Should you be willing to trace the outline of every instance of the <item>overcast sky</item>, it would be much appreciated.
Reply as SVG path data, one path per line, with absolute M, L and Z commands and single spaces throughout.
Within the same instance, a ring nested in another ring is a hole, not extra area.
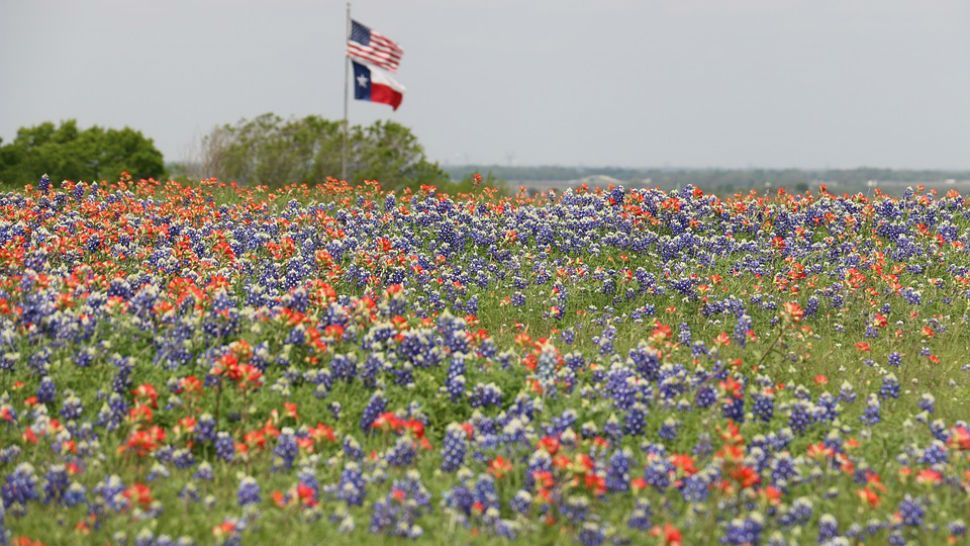
M 970 0 L 359 0 L 352 5 L 355 18 L 397 41 L 406 52 L 396 77 L 408 90 L 397 113 L 382 105 L 352 101 L 349 113 L 354 124 L 389 118 L 412 127 L 433 159 L 446 163 L 487 163 L 643 166 L 885 167 L 970 168 Z M 9 142 L 19 126 L 76 117 L 81 125 L 132 126 L 152 137 L 169 160 L 190 155 L 193 143 L 214 125 L 270 111 L 285 115 L 341 118 L 344 69 L 345 2 L 325 0 L 0 0 L 0 137 Z

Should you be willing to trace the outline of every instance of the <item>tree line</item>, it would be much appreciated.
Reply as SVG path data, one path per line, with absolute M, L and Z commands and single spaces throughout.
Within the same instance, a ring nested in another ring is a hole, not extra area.
M 285 119 L 271 113 L 214 127 L 202 140 L 196 157 L 184 162 L 167 164 L 151 138 L 132 128 L 113 129 L 96 126 L 81 130 L 74 119 L 56 124 L 49 122 L 19 129 L 14 139 L 5 145 L 0 138 L 0 183 L 9 187 L 33 182 L 46 172 L 52 180 L 115 180 L 124 170 L 136 179 L 172 177 L 195 178 L 214 178 L 246 184 L 275 186 L 290 183 L 313 183 L 340 176 L 343 145 L 343 123 L 314 116 Z M 421 184 L 450 185 L 458 191 L 471 183 L 455 185 L 439 166 L 427 158 L 423 147 L 410 129 L 394 121 L 378 121 L 368 126 L 355 125 L 348 128 L 348 180 L 357 183 L 367 180 L 379 180 L 385 188 L 416 187 Z
M 213 177 L 245 184 L 275 186 L 293 182 L 313 184 L 341 174 L 343 123 L 313 115 L 290 119 L 269 113 L 212 128 L 202 139 L 194 157 L 186 161 L 166 163 L 152 140 L 137 129 L 92 127 L 80 129 L 75 119 L 20 128 L 11 143 L 0 142 L 0 183 L 7 188 L 32 183 L 45 173 L 53 180 L 115 180 L 124 170 L 136 179 L 174 177 L 187 181 Z M 476 173 L 486 174 L 484 186 L 505 187 L 505 181 L 535 186 L 564 184 L 592 177 L 610 177 L 627 185 L 674 188 L 690 184 L 715 192 L 782 187 L 802 191 L 820 183 L 828 183 L 837 191 L 852 191 L 869 187 L 875 182 L 889 188 L 893 182 L 939 184 L 951 179 L 957 181 L 962 192 L 970 179 L 969 171 L 899 170 L 863 167 L 855 169 L 709 169 L 477 165 L 445 166 L 430 161 L 413 131 L 394 121 L 379 121 L 367 126 L 355 125 L 348 128 L 348 179 L 355 183 L 376 179 L 387 189 L 433 184 L 448 191 L 470 191 L 479 186 L 472 181 Z

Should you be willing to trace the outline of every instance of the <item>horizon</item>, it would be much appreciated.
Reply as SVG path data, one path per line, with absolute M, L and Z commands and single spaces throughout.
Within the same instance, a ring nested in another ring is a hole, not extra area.
M 854 171 L 870 169 L 877 170 L 886 170 L 899 172 L 908 171 L 953 172 L 970 174 L 970 167 L 964 168 L 906 167 L 888 167 L 877 165 L 860 165 L 844 167 L 816 166 L 787 166 L 769 167 L 761 165 L 736 166 L 732 167 L 718 166 L 664 165 L 631 165 L 633 166 L 602 164 L 571 164 L 567 163 L 553 164 L 512 164 L 490 163 L 448 163 L 440 162 L 441 167 L 478 167 L 519 168 L 525 169 L 536 168 L 597 169 L 618 169 L 638 171 L 661 170 L 689 170 L 708 171 L 721 170 L 736 171 L 755 170 L 778 171 L 803 171 L 807 172 L 820 171 Z
M 839 171 L 882 170 L 897 172 L 905 172 L 910 171 L 917 172 L 952 173 L 970 176 L 970 167 L 953 169 L 949 168 L 917 167 L 888 167 L 876 165 L 860 165 L 844 167 L 814 166 L 799 167 L 787 166 L 769 167 L 757 165 L 730 167 L 718 166 L 664 165 L 643 165 L 635 166 L 600 164 L 571 164 L 567 163 L 553 164 L 513 164 L 491 163 L 455 163 L 439 162 L 440 166 L 445 169 L 467 167 L 514 169 L 532 169 L 555 168 L 585 170 L 608 169 L 618 169 L 634 171 L 754 171 L 758 170 L 771 171 L 790 171 L 813 172 Z M 193 160 L 174 160 L 166 159 L 165 164 L 170 165 L 183 165 L 194 164 Z

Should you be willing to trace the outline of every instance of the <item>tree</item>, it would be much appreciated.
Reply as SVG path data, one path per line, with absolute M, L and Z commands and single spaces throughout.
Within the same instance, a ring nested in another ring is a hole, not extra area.
M 343 139 L 342 123 L 312 115 L 297 119 L 284 119 L 272 112 L 248 120 L 244 119 L 233 125 L 227 124 L 215 128 L 203 139 L 200 162 L 203 175 L 252 184 L 278 185 L 293 182 L 313 183 L 340 175 Z M 351 126 L 348 140 L 348 169 L 350 181 L 378 180 L 387 188 L 410 186 L 447 180 L 447 175 L 434 163 L 429 162 L 415 135 L 405 126 L 391 121 L 379 121 L 367 127 Z
M 135 178 L 160 178 L 164 172 L 163 156 L 151 139 L 147 138 L 139 131 L 126 127 L 119 129 L 107 129 L 97 126 L 80 131 L 74 119 L 61 122 L 57 127 L 50 122 L 19 129 L 14 140 L 6 145 L 0 145 L 0 181 L 9 184 L 33 183 L 41 174 L 48 173 L 52 180 L 89 180 L 116 179 L 122 171 L 127 171 Z

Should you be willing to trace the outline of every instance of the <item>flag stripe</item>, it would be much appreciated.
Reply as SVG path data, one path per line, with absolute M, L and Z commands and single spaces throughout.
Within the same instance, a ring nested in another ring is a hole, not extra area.
M 348 44 L 348 50 L 352 50 L 364 55 L 372 55 L 377 57 L 381 57 L 390 59 L 399 60 L 401 56 L 386 52 L 372 49 L 373 48 L 363 48 L 356 44 L 350 43 L 352 44 Z
M 403 51 L 393 48 L 384 47 L 379 44 L 372 44 L 371 48 L 375 50 L 375 51 L 379 51 L 387 54 L 392 55 L 399 57 L 403 56 Z
M 395 61 L 399 61 L 401 57 L 397 55 L 390 54 L 378 51 L 370 50 L 366 48 L 362 48 L 355 44 L 348 44 L 347 52 L 363 56 L 372 56 Z
M 347 43 L 347 56 L 367 62 L 390 71 L 396 71 L 403 55 L 403 49 L 394 41 L 356 21 L 352 21 L 352 31 Z
M 378 48 L 386 49 L 395 52 L 399 54 L 403 54 L 403 49 L 391 40 L 375 32 L 372 32 L 371 37 L 372 45 Z
M 400 62 L 398 58 L 391 57 L 383 54 L 362 50 L 349 45 L 347 51 L 348 56 L 360 58 L 366 61 L 372 62 L 381 66 L 381 67 L 392 71 L 396 69 Z
M 401 53 L 395 51 L 374 47 L 372 48 L 368 48 L 376 54 L 383 55 L 392 58 L 400 59 L 403 55 Z
M 370 100 L 373 102 L 383 103 L 391 106 L 393 110 L 397 110 L 403 100 L 403 95 L 389 86 L 381 84 L 372 84 Z
M 389 71 L 395 71 L 398 65 L 397 61 L 390 61 L 384 58 L 376 57 L 369 55 L 355 54 L 349 51 L 348 50 L 348 55 L 351 59 L 358 60 L 365 63 L 371 64 Z

